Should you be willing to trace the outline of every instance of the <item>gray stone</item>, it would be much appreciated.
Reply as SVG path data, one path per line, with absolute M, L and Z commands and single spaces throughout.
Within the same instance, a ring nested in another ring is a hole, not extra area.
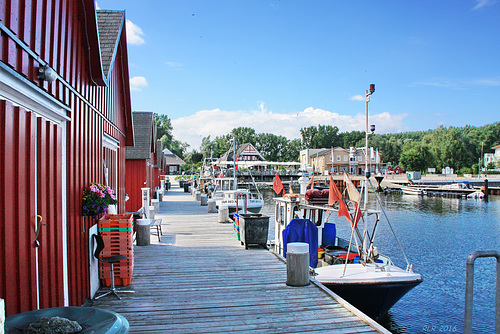
M 65 334 L 78 333 L 82 331 L 82 327 L 75 321 L 70 320 L 65 318 L 57 317 L 52 317 L 50 318 L 41 318 L 35 322 L 31 323 L 24 329 L 23 333 L 30 334 Z

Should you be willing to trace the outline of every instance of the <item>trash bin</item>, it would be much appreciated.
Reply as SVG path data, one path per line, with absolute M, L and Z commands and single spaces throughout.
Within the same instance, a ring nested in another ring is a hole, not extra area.
M 136 228 L 136 240 L 137 246 L 145 246 L 150 245 L 150 235 L 151 219 L 139 219 L 135 221 L 137 225 Z
M 245 245 L 245 249 L 248 249 L 248 244 L 254 244 L 261 245 L 267 249 L 267 242 L 269 223 L 269 217 L 262 214 L 239 214 L 239 224 L 240 238 L 242 245 Z

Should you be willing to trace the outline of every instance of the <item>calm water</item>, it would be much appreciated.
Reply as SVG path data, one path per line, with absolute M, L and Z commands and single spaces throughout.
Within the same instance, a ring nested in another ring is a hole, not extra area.
M 382 202 L 397 236 L 415 272 L 420 273 L 425 280 L 399 301 L 379 322 L 393 333 L 463 333 L 464 321 L 466 259 L 473 251 L 491 249 L 500 251 L 500 196 L 490 196 L 489 202 L 472 200 L 435 197 L 420 197 L 398 194 L 381 195 Z M 496 262 L 495 258 L 478 258 L 475 263 L 473 333 L 493 333 L 495 326 L 495 298 Z M 398 266 L 405 268 L 406 263 L 390 231 L 386 222 L 382 219 L 376 237 L 376 244 L 382 254 L 389 255 Z M 264 191 L 265 203 L 262 213 L 271 215 L 272 226 L 274 214 L 273 191 Z M 338 220 L 337 225 L 337 236 L 350 236 L 350 228 L 345 220 Z M 270 236 L 274 240 L 274 231 Z

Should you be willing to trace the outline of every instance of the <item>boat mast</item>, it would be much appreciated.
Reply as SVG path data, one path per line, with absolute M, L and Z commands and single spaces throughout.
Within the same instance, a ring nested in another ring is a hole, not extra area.
M 368 130 L 369 119 L 368 110 L 368 103 L 370 100 L 370 96 L 374 93 L 375 89 L 375 85 L 370 83 L 370 89 L 365 91 L 366 105 L 365 111 L 366 113 L 365 147 L 365 178 L 364 183 L 365 181 L 364 188 L 364 211 L 366 212 L 367 208 L 368 198 L 368 181 L 370 177 L 370 172 L 368 168 L 368 139 L 369 135 Z M 367 236 L 368 226 L 368 219 L 363 219 L 364 222 L 363 227 L 364 231 L 363 236 L 363 249 L 365 254 L 367 254 L 368 248 L 368 240 Z M 371 133 L 373 133 L 375 129 L 374 125 L 370 126 Z
M 233 189 L 236 190 L 237 190 L 238 186 L 237 181 L 236 170 L 237 172 L 236 157 L 236 137 L 233 137 L 233 168 L 234 166 L 233 173 L 234 171 L 233 178 L 234 178 L 233 182 Z

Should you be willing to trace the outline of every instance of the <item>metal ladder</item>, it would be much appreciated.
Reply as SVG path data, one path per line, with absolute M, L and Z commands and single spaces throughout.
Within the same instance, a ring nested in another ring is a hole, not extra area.
M 465 308 L 465 313 L 464 334 L 472 334 L 472 322 L 473 300 L 474 269 L 474 262 L 479 257 L 496 257 L 497 262 L 496 273 L 497 271 L 496 286 L 496 302 L 495 333 L 500 334 L 500 252 L 493 250 L 488 250 L 484 251 L 476 251 L 470 254 L 466 262 L 466 285 Z

